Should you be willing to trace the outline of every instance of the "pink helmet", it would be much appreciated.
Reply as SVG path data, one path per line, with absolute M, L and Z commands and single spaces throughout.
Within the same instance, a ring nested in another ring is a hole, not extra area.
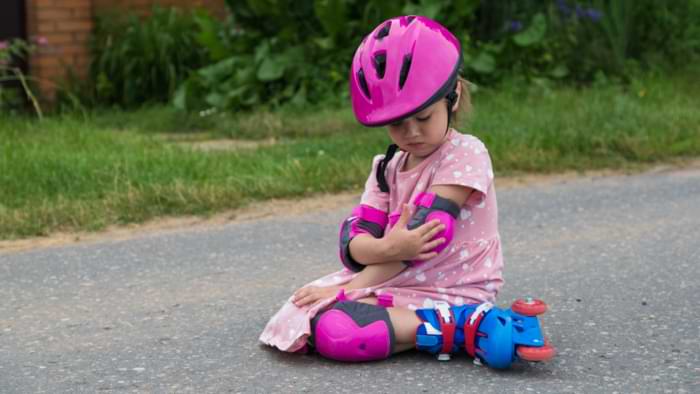
M 461 46 L 457 38 L 444 27 L 433 20 L 420 16 L 403 16 L 387 20 L 374 29 L 362 42 L 355 52 L 350 73 L 349 84 L 354 114 L 359 122 L 367 126 L 382 126 L 396 121 L 421 111 L 436 101 L 445 97 L 454 89 L 462 59 Z

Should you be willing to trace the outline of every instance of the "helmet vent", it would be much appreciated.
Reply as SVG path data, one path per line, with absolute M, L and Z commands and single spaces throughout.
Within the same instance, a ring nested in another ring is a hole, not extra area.
M 408 54 L 404 56 L 403 63 L 400 71 L 399 88 L 400 89 L 402 89 L 404 85 L 408 75 L 411 66 L 412 58 L 411 54 Z
M 391 26 L 391 21 L 387 21 L 389 22 L 385 23 L 375 36 L 375 39 L 380 40 L 385 37 L 389 35 L 390 30 Z
M 415 16 L 411 15 L 406 18 L 406 25 L 409 25 L 415 18 Z
M 357 74 L 357 76 L 359 83 L 361 89 L 365 95 L 368 99 L 371 99 L 371 97 L 366 80 L 363 69 L 360 69 Z
M 375 54 L 373 59 L 374 61 L 374 66 L 376 71 L 377 77 L 377 78 L 381 79 L 384 77 L 386 65 L 386 52 L 380 52 Z

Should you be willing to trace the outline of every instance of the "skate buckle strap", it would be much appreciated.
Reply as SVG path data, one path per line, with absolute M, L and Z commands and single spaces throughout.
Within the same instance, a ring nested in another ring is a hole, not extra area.
M 476 338 L 479 325 L 483 317 L 489 310 L 493 308 L 493 304 L 487 302 L 477 306 L 477 307 L 467 320 L 466 320 L 463 328 L 465 340 L 465 349 L 470 357 L 475 357 L 475 352 Z
M 444 301 L 435 301 L 435 308 L 437 311 L 440 319 L 443 342 L 441 352 L 438 356 L 438 360 L 443 361 L 449 361 L 453 346 L 456 326 L 454 316 L 448 303 Z
M 385 308 L 389 308 L 394 306 L 393 301 L 393 295 L 388 293 L 383 293 L 379 295 L 378 295 L 377 299 L 379 305 Z

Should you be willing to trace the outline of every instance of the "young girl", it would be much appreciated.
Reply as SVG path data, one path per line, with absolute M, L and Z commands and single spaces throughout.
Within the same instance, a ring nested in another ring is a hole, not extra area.
M 385 155 L 375 156 L 360 204 L 340 227 L 340 257 L 345 269 L 319 279 L 298 290 L 269 322 L 259 339 L 264 343 L 291 352 L 305 350 L 307 342 L 325 357 L 347 361 L 381 360 L 393 353 L 415 348 L 441 354 L 442 359 L 449 358 L 447 354 L 465 347 L 465 337 L 481 335 L 464 325 L 486 315 L 503 283 L 502 274 L 503 265 L 492 167 L 488 152 L 481 140 L 449 128 L 458 109 L 469 110 L 470 102 L 466 81 L 460 78 L 461 48 L 457 39 L 437 22 L 421 16 L 405 16 L 388 20 L 378 26 L 362 41 L 354 56 L 350 77 L 350 90 L 354 114 L 359 122 L 370 127 L 387 126 L 392 143 Z M 479 349 L 472 349 L 475 339 L 466 346 L 469 354 L 479 356 Z M 541 346 L 534 341 L 526 345 Z

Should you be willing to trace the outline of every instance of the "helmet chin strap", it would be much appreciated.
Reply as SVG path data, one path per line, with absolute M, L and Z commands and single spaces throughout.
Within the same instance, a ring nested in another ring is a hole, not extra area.
M 389 187 L 386 178 L 385 172 L 389 162 L 393 157 L 397 151 L 399 147 L 395 144 L 391 144 L 388 148 L 384 158 L 378 163 L 376 171 L 376 178 L 379 187 L 382 192 L 389 192 Z

